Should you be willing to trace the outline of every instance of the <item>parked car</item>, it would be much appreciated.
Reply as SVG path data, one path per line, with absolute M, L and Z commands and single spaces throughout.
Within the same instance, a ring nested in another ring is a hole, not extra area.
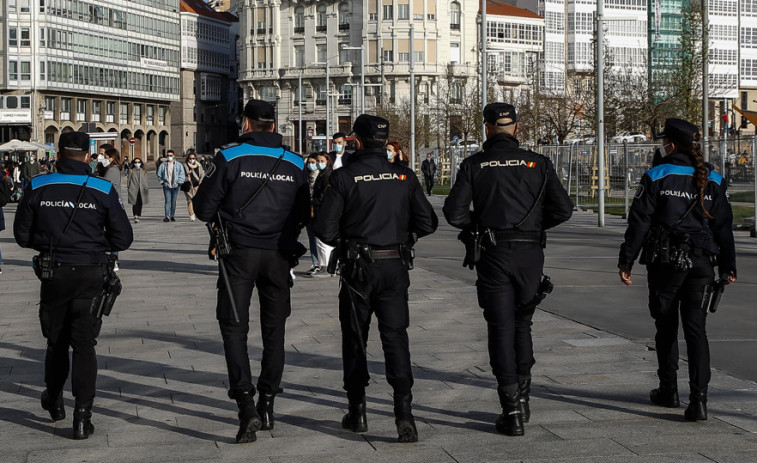
M 639 143 L 647 141 L 647 137 L 642 134 L 624 134 L 613 137 L 613 142 L 618 143 Z

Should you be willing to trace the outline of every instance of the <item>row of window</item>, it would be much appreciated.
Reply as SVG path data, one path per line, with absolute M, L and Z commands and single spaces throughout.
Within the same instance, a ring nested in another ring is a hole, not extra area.
M 508 23 L 496 21 L 487 21 L 487 34 L 490 42 L 501 43 L 511 43 L 535 45 L 541 44 L 543 31 L 540 25 Z
M 80 0 L 47 0 L 47 7 L 44 9 L 44 0 L 41 0 L 40 10 L 55 16 L 98 24 L 138 33 L 158 36 L 175 40 L 179 38 L 179 26 L 177 22 L 167 21 L 166 18 L 153 15 L 140 14 L 119 10 L 85 2 Z
M 122 39 L 82 32 L 76 32 L 51 28 L 40 28 L 40 46 L 55 49 L 73 51 L 81 55 L 92 55 L 119 60 L 138 61 L 143 58 L 165 61 L 169 67 L 179 67 L 179 50 L 173 50 L 157 46 L 128 42 Z M 47 41 L 44 39 L 47 34 Z
M 757 79 L 757 59 L 741 59 L 740 66 L 740 73 L 742 77 L 746 78 Z
M 76 113 L 73 119 L 71 110 L 74 99 L 66 97 L 60 97 L 60 120 L 70 120 L 83 121 L 87 120 L 88 99 L 76 99 Z M 92 109 L 89 120 L 91 122 L 115 122 L 115 115 L 116 101 L 107 101 L 104 106 L 102 100 L 92 100 Z M 155 109 L 155 105 L 145 105 L 146 112 L 144 122 L 142 116 L 142 112 L 143 104 L 132 104 L 133 109 L 131 122 L 135 124 L 140 124 L 145 123 L 149 125 L 154 123 Z M 119 123 L 124 124 L 129 123 L 128 110 L 129 112 L 129 103 L 119 103 Z M 56 112 L 56 97 L 45 96 L 45 110 L 54 113 Z M 165 125 L 167 112 L 167 107 L 163 106 L 158 106 L 158 121 L 159 125 Z M 105 108 L 105 113 L 103 113 L 103 105 Z
M 547 11 L 545 14 L 545 25 L 546 31 L 551 32 L 563 32 L 565 29 L 565 17 L 564 13 L 560 12 Z
M 179 95 L 179 79 L 177 78 L 139 72 L 131 72 L 77 64 L 59 62 L 50 60 L 48 64 L 49 71 L 47 79 L 53 82 L 92 86 L 113 89 L 119 89 Z M 44 63 L 40 63 L 40 74 L 44 73 Z M 44 75 L 40 76 L 44 81 Z
M 730 41 L 738 39 L 738 29 L 736 25 L 710 24 L 710 38 L 714 40 L 723 40 Z
M 584 42 L 576 42 L 574 43 L 568 43 L 568 62 L 577 65 L 593 65 L 594 59 L 594 55 L 593 44 Z
M 757 27 L 741 27 L 741 37 L 740 46 L 747 48 L 757 48 Z
M 738 50 L 734 49 L 723 49 L 715 48 L 710 51 L 710 59 L 712 64 L 718 64 L 735 65 L 738 58 Z
M 709 0 L 708 3 L 709 7 L 708 8 L 710 14 L 727 13 L 735 13 L 739 10 L 737 9 L 738 1 L 736 0 Z
M 204 49 L 199 49 L 192 47 L 182 47 L 182 57 L 184 62 L 197 65 L 201 68 L 218 70 L 222 72 L 228 72 L 230 67 L 229 56 L 227 53 L 220 53 Z
M 569 12 L 568 15 L 567 31 L 570 33 L 593 33 L 593 25 L 594 17 L 593 13 L 581 12 Z
M 198 21 L 184 18 L 182 21 L 182 36 L 193 37 L 201 40 L 223 44 L 229 44 L 229 28 L 221 26 Z
M 27 109 L 31 108 L 31 96 L 24 96 L 8 95 L 6 96 L 0 96 L 0 109 Z

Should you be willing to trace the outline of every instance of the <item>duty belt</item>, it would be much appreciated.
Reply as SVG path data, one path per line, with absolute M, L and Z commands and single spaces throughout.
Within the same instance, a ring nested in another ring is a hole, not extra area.
M 542 232 L 529 232 L 507 229 L 509 230 L 498 230 L 494 229 L 492 232 L 496 240 L 504 242 L 508 241 L 513 242 L 534 242 L 538 243 L 542 242 Z
M 401 256 L 399 249 L 371 249 L 371 256 L 373 260 L 381 259 L 400 258 Z

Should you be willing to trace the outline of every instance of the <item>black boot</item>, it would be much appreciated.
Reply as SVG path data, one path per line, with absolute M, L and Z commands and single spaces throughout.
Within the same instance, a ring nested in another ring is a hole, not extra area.
M 650 399 L 652 404 L 663 407 L 670 408 L 678 408 L 680 404 L 678 392 L 676 388 L 666 387 L 661 385 L 660 387 L 650 391 Z
M 692 391 L 689 396 L 690 402 L 684 413 L 685 419 L 691 421 L 705 421 L 708 419 L 707 412 L 707 392 L 696 392 Z
M 495 424 L 497 431 L 509 436 L 524 436 L 523 413 L 521 406 L 520 397 L 517 384 L 513 384 L 505 387 L 499 387 L 498 392 L 503 412 L 497 419 Z
M 521 408 L 523 412 L 523 422 L 528 424 L 530 417 L 530 413 L 529 398 L 531 383 L 531 376 L 518 376 L 518 388 L 520 396 L 520 400 Z
M 275 422 L 273 411 L 275 394 L 269 393 L 263 393 L 259 393 L 259 398 L 257 406 L 257 410 L 261 420 L 261 430 L 271 430 L 274 428 Z
M 349 402 L 348 413 L 342 418 L 342 427 L 357 433 L 367 432 L 366 402 L 364 396 L 360 402 Z
M 52 399 L 47 389 L 42 392 L 41 399 L 41 405 L 44 410 L 48 411 L 53 421 L 60 421 L 66 418 L 66 416 L 62 394 L 62 391 L 58 394 L 56 398 Z
M 418 435 L 413 415 L 412 414 L 412 394 L 408 394 L 403 396 L 394 395 L 394 405 L 395 423 L 397 427 L 398 437 L 398 442 L 403 443 L 418 442 Z
M 89 402 L 83 403 L 76 402 L 73 417 L 73 439 L 78 440 L 86 439 L 94 433 L 94 427 L 91 422 L 93 401 L 90 400 Z
M 238 415 L 240 423 L 238 432 L 236 436 L 236 443 L 248 443 L 256 441 L 256 431 L 261 430 L 262 423 L 255 406 L 254 397 L 248 392 L 232 394 L 230 391 L 229 395 L 236 400 L 239 411 Z

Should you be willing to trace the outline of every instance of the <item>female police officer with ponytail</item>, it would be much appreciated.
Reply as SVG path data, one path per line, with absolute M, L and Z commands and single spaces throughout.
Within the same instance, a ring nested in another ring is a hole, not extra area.
M 676 408 L 680 406 L 677 389 L 678 349 L 677 334 L 680 315 L 687 347 L 690 394 L 690 403 L 684 414 L 688 421 L 702 421 L 707 419 L 707 389 L 711 374 L 709 349 L 705 326 L 708 304 L 704 303 L 706 289 L 714 280 L 714 265 L 718 266 L 720 278 L 725 285 L 736 281 L 735 251 L 732 229 L 732 214 L 723 177 L 703 161 L 697 126 L 681 119 L 667 119 L 662 135 L 664 156 L 659 164 L 648 171 L 642 178 L 629 213 L 628 226 L 620 252 L 618 267 L 621 281 L 631 286 L 631 269 L 634 261 L 641 251 L 640 263 L 646 264 L 649 293 L 649 309 L 656 326 L 655 344 L 658 360 L 659 387 L 650 392 L 651 402 L 657 406 Z

